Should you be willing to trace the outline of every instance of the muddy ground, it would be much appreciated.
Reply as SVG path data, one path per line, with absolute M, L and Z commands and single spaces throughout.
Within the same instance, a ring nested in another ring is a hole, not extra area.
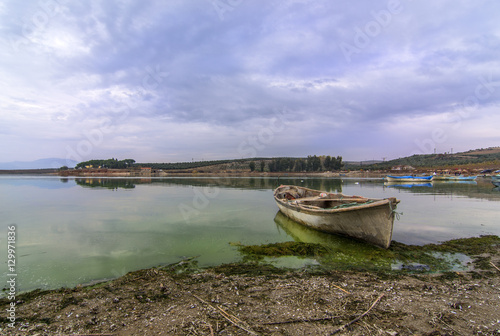
M 225 265 L 197 272 L 181 272 L 182 264 L 133 272 L 115 280 L 91 286 L 51 291 L 36 291 L 17 296 L 15 326 L 10 328 L 4 314 L 9 305 L 7 299 L 0 300 L 0 308 L 3 312 L 0 334 L 9 335 L 332 335 L 500 335 L 500 269 L 500 245 L 476 257 L 475 269 L 461 272 L 428 273 L 347 271 L 316 269 L 292 271 L 254 264 Z

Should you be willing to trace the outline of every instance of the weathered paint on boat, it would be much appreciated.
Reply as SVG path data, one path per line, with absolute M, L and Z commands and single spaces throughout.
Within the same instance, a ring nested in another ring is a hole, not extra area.
M 433 176 L 410 176 L 412 175 L 404 176 L 393 176 L 389 175 L 385 177 L 388 182 L 428 182 L 432 180 Z
M 388 248 L 391 242 L 393 229 L 394 213 L 399 200 L 395 198 L 379 199 L 373 199 L 357 196 L 347 196 L 342 194 L 326 193 L 320 191 L 297 186 L 283 185 L 274 190 L 274 197 L 280 211 L 289 218 L 311 228 L 328 233 L 339 234 L 353 237 L 384 248 Z

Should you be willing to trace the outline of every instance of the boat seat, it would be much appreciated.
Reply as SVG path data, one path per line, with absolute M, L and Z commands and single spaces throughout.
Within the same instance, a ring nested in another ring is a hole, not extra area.
M 334 199 L 328 198 L 323 198 L 319 196 L 314 196 L 316 197 L 311 197 L 299 198 L 294 201 L 300 202 L 315 201 L 335 201 L 340 202 L 338 201 L 351 202 L 365 202 L 369 200 L 368 198 L 332 198 Z
M 296 201 L 309 201 L 324 200 L 320 196 L 315 196 L 311 197 L 307 197 L 301 198 L 297 198 Z M 328 199 L 324 199 L 325 200 L 326 200 Z

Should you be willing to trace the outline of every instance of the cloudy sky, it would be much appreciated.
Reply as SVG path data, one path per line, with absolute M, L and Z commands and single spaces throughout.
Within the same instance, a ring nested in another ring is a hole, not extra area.
M 500 1 L 417 1 L 245 0 L 81 1 L 59 0 L 22 1 L 6 0 L 0 3 L 0 162 L 57 157 L 81 161 L 96 158 L 132 158 L 139 162 L 167 162 L 252 157 L 327 155 L 342 155 L 345 160 L 389 159 L 421 153 L 459 151 L 500 145 Z

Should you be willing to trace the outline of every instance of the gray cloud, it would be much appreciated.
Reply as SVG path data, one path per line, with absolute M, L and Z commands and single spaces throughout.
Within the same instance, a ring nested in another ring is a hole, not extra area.
M 499 121 L 500 75 L 498 55 L 500 47 L 500 26 L 496 17 L 500 4 L 494 1 L 475 3 L 444 1 L 430 4 L 406 0 L 363 1 L 354 6 L 350 2 L 314 1 L 244 1 L 237 2 L 200 0 L 163 2 L 115 1 L 74 2 L 54 0 L 45 2 L 6 3 L 0 6 L 0 139 L 4 143 L 16 142 L 15 149 L 3 145 L 0 150 L 2 161 L 26 160 L 67 155 L 70 150 L 83 159 L 123 155 L 145 161 L 211 159 L 239 156 L 242 143 L 264 131 L 279 111 L 286 108 L 287 130 L 273 133 L 272 140 L 258 146 L 258 156 L 296 156 L 312 154 L 342 155 L 349 159 L 405 156 L 434 146 L 444 151 L 452 147 L 457 150 L 499 145 L 500 135 L 490 128 L 475 132 L 465 127 L 466 122 L 480 128 L 482 118 L 489 123 Z M 441 129 L 446 135 L 438 140 L 432 137 L 434 129 Z

